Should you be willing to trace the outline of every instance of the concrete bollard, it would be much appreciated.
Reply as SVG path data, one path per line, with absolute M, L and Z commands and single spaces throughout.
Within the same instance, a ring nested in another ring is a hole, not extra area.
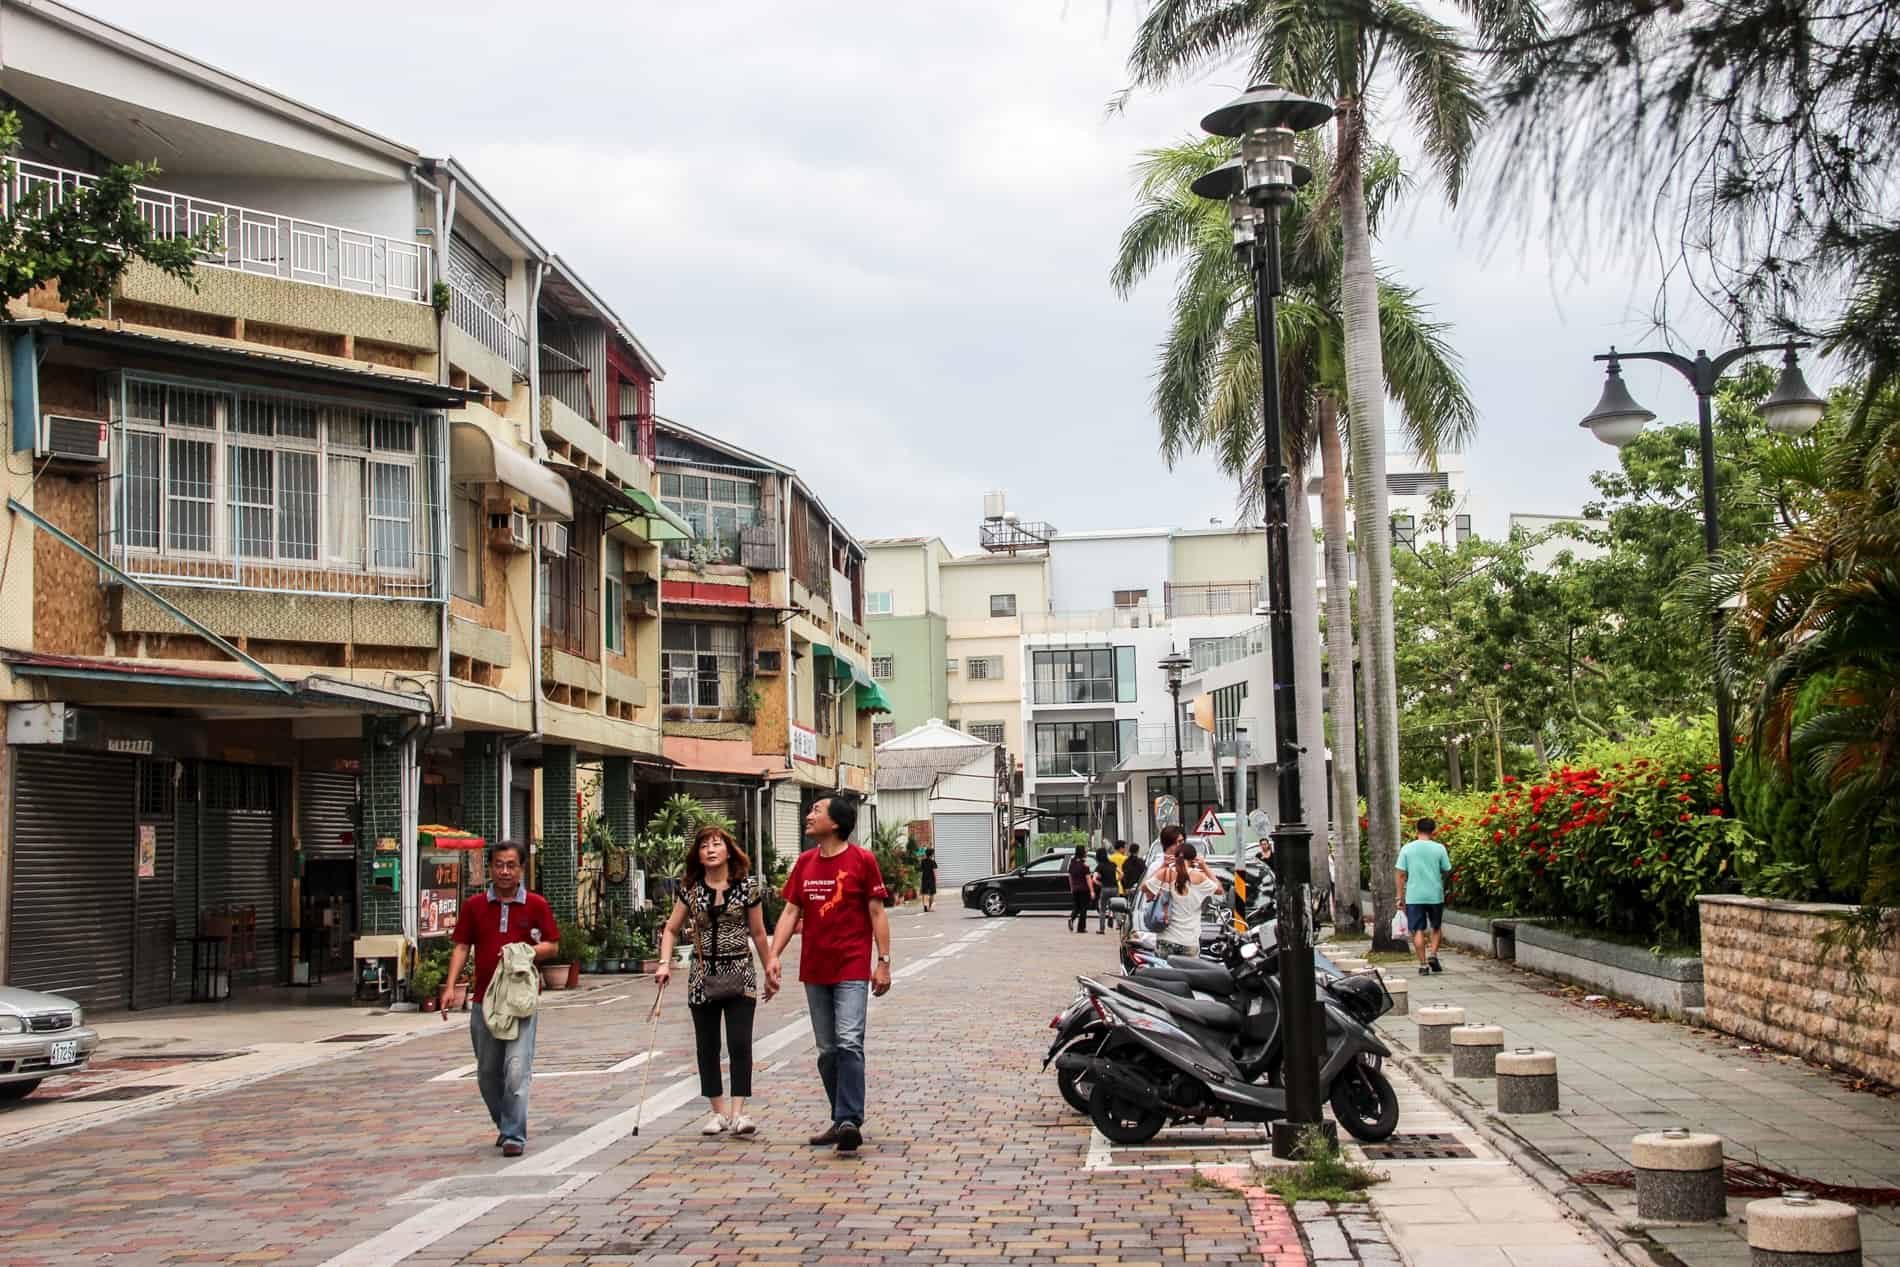
M 1843 1203 L 1816 1199 L 1806 1193 L 1790 1191 L 1780 1197 L 1750 1201 L 1745 1212 L 1751 1267 L 1862 1267 L 1862 1249 L 1857 1210 Z
M 1498 1108 L 1501 1113 L 1514 1114 L 1555 1113 L 1559 1106 L 1559 1088 L 1555 1053 L 1528 1048 L 1519 1048 L 1512 1052 L 1500 1053 L 1495 1060 Z
M 1409 1010 L 1409 986 L 1407 980 L 1395 978 L 1385 978 L 1384 984 L 1392 1000 L 1393 1005 L 1390 1015 L 1406 1015 Z
M 1421 1008 L 1418 1013 L 1418 1051 L 1427 1054 L 1447 1054 L 1450 1050 L 1450 1034 L 1453 1028 L 1464 1024 L 1465 1014 L 1464 1008 L 1452 1006 L 1433 1006 Z
M 1452 1075 L 1457 1078 L 1485 1079 L 1496 1077 L 1496 1061 L 1503 1047 L 1504 1033 L 1501 1027 L 1486 1025 L 1461 1025 L 1450 1030 L 1449 1039 L 1452 1062 Z
M 1726 1185 L 1721 1137 L 1676 1129 L 1638 1135 L 1632 1140 L 1631 1159 L 1634 1168 L 1638 1215 L 1641 1219 L 1677 1222 L 1716 1221 L 1726 1216 Z

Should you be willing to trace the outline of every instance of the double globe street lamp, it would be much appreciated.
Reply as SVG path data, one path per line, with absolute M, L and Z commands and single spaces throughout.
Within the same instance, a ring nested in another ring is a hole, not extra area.
M 1272 836 L 1279 885 L 1278 924 L 1285 1037 L 1283 1051 L 1286 1115 L 1271 1125 L 1274 1156 L 1294 1157 L 1302 1131 L 1321 1125 L 1318 1070 L 1321 1041 L 1313 957 L 1310 845 L 1313 830 L 1306 824 L 1299 770 L 1299 743 L 1290 580 L 1289 473 L 1284 454 L 1275 306 L 1281 290 L 1280 215 L 1313 173 L 1295 161 L 1297 135 L 1328 122 L 1334 108 L 1269 83 L 1258 85 L 1201 120 L 1208 134 L 1240 139 L 1240 156 L 1203 175 L 1191 187 L 1196 195 L 1227 203 L 1236 257 L 1251 273 L 1261 372 L 1263 435 L 1262 473 L 1268 553 L 1268 618 L 1279 820 Z
M 1600 440 L 1619 449 L 1633 442 L 1656 415 L 1633 400 L 1620 373 L 1622 360 L 1646 360 L 1669 366 L 1689 381 L 1697 396 L 1702 514 L 1706 557 L 1714 559 L 1720 544 L 1711 397 L 1726 371 L 1744 357 L 1778 350 L 1783 354 L 1783 369 L 1774 389 L 1758 408 L 1769 431 L 1794 439 L 1812 432 L 1823 416 L 1826 402 L 1809 388 L 1798 365 L 1797 353 L 1810 345 L 1785 341 L 1777 344 L 1740 346 L 1711 357 L 1700 349 L 1693 359 L 1669 352 L 1618 353 L 1615 348 L 1593 359 L 1607 363 L 1607 379 L 1599 403 L 1580 423 Z M 1715 698 L 1723 806 L 1728 807 L 1734 760 L 1734 743 L 1730 701 L 1718 669 L 1715 675 Z M 1710 613 L 1714 642 L 1719 644 L 1722 614 L 1720 607 Z

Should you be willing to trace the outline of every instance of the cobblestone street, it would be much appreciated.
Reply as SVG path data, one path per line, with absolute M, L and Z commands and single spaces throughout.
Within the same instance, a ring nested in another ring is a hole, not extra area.
M 945 910 L 896 919 L 897 988 L 873 1006 L 868 1044 L 870 1102 L 863 1153 L 847 1159 L 803 1142 L 825 1117 L 801 996 L 795 987 L 759 1013 L 757 1139 L 704 1141 L 686 1010 L 670 1000 L 661 1025 L 643 1128 L 633 1135 L 651 986 L 644 980 L 545 998 L 527 1156 L 504 1164 L 471 1079 L 465 1021 L 459 1016 L 417 1037 L 383 1039 L 337 1060 L 192 1099 L 57 1133 L 22 1131 L 0 1157 L 8 1202 L 7 1267 L 110 1263 L 280 1263 L 367 1267 L 398 1263 L 996 1262 L 1259 1263 L 1262 1248 L 1241 1195 L 1140 1169 L 1089 1169 L 1091 1128 L 1064 1107 L 1041 1063 L 1049 1017 L 1071 998 L 1076 973 L 1112 971 L 1113 939 L 1067 934 L 1053 917 L 988 921 Z

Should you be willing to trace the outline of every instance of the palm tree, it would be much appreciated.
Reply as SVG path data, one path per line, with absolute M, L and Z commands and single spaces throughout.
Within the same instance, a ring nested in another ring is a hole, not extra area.
M 1384 416 L 1380 283 L 1372 261 L 1367 173 L 1373 147 L 1368 103 L 1386 88 L 1395 89 L 1449 199 L 1456 202 L 1485 112 L 1471 55 L 1457 30 L 1406 0 L 1150 0 L 1128 60 L 1136 87 L 1160 87 L 1214 67 L 1244 61 L 1253 81 L 1272 80 L 1335 103 L 1337 164 L 1327 192 L 1339 205 L 1344 355 L 1361 589 L 1361 632 L 1368 678 L 1368 803 L 1378 940 L 1389 918 L 1394 884 L 1388 863 L 1398 840 L 1397 699 Z M 1484 45 L 1524 48 L 1544 30 L 1536 0 L 1459 0 Z M 1419 452 L 1434 457 L 1438 446 L 1426 435 Z
M 1225 207 L 1192 195 L 1191 182 L 1227 158 L 1231 143 L 1206 139 L 1149 151 L 1138 166 L 1140 203 L 1124 234 L 1110 281 L 1125 296 L 1166 259 L 1180 259 L 1173 322 L 1159 353 L 1154 398 L 1163 456 L 1171 464 L 1185 451 L 1210 450 L 1226 472 L 1242 480 L 1244 510 L 1258 507 L 1261 438 L 1259 364 L 1247 273 L 1232 255 Z M 1346 606 L 1351 587 L 1345 561 L 1345 518 L 1338 423 L 1346 391 L 1339 235 L 1323 201 L 1328 158 L 1323 144 L 1311 138 L 1302 157 L 1320 175 L 1283 218 L 1285 295 L 1278 308 L 1283 417 L 1288 462 L 1295 472 L 1296 543 L 1309 536 L 1303 476 L 1315 444 L 1327 468 L 1326 529 L 1334 743 L 1342 756 L 1353 746 L 1351 622 Z M 1441 326 L 1430 321 L 1415 292 L 1389 281 L 1380 281 L 1380 329 L 1391 374 L 1384 386 L 1400 403 L 1409 429 L 1436 444 L 1462 440 L 1473 428 L 1473 409 Z M 1295 546 L 1295 666 L 1302 698 L 1319 707 L 1318 617 L 1311 555 Z M 1359 869 L 1356 772 L 1350 759 L 1334 760 L 1335 801 L 1342 836 L 1334 871 L 1346 919 L 1356 924 Z M 1366 204 L 1374 221 L 1405 184 L 1395 153 L 1384 149 L 1373 157 Z M 1324 778 L 1320 720 L 1312 714 L 1300 721 L 1308 752 L 1301 781 L 1316 791 Z M 1316 875 L 1325 874 L 1325 832 L 1315 832 Z
M 1900 642 L 1893 633 L 1900 625 L 1900 390 L 1879 392 L 1842 433 L 1792 447 L 1779 466 L 1811 510 L 1781 536 L 1760 546 L 1729 552 L 1713 570 L 1713 598 L 1740 597 L 1740 610 L 1724 624 L 1718 664 L 1733 691 L 1755 691 L 1753 739 L 1757 757 L 1788 781 L 1798 766 L 1819 780 L 1828 797 L 1821 819 L 1827 844 L 1823 865 L 1865 905 L 1900 905 Z

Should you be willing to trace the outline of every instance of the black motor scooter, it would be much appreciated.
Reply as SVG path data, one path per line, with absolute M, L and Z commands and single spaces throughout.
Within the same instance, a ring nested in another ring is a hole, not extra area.
M 1093 1054 L 1075 1045 L 1056 1058 L 1057 1067 L 1089 1085 L 1090 1115 L 1097 1129 L 1113 1143 L 1136 1144 L 1150 1139 L 1170 1122 L 1224 1120 L 1267 1123 L 1286 1116 L 1286 1096 L 1276 1074 L 1280 1056 L 1280 998 L 1270 958 L 1251 940 L 1240 945 L 1237 977 L 1246 1006 L 1242 1014 L 1217 1003 L 1187 1000 L 1188 1006 L 1165 1006 L 1157 999 L 1128 996 L 1152 993 L 1138 986 L 1122 994 L 1086 980 L 1090 1004 L 1105 1031 Z M 1328 983 L 1319 993 L 1326 1027 L 1319 1086 L 1340 1125 L 1358 1139 L 1372 1143 L 1390 1136 L 1398 1122 L 1397 1097 L 1380 1066 L 1391 1051 L 1370 1031 L 1370 1023 L 1391 1004 L 1376 976 L 1354 977 Z

